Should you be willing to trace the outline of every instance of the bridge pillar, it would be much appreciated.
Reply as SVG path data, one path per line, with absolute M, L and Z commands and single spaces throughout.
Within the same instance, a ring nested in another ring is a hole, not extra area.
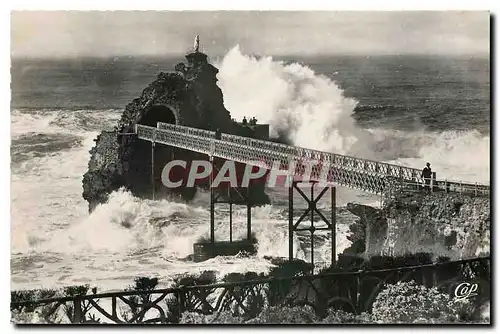
M 332 266 L 336 261 L 336 188 L 332 186 L 325 186 L 315 198 L 314 187 L 317 181 L 292 181 L 289 190 L 289 261 L 293 260 L 294 256 L 293 236 L 295 232 L 302 231 L 310 231 L 311 240 L 311 263 L 314 269 L 314 232 L 318 230 L 327 230 L 331 231 L 331 250 L 332 254 L 331 261 Z M 294 199 L 293 201 L 294 190 L 296 190 L 306 202 L 308 206 L 299 218 L 295 222 L 294 217 Z M 330 188 L 330 220 L 318 209 L 317 204 L 322 197 Z M 324 223 L 326 223 L 327 227 L 318 227 L 314 226 L 314 217 L 315 213 L 319 216 Z M 308 196 L 298 187 L 298 183 L 306 183 L 310 185 L 310 196 Z M 309 215 L 310 217 L 310 227 L 300 227 L 301 222 Z
M 435 188 L 437 184 L 437 179 L 436 172 L 432 172 L 431 182 L 430 186 L 431 190 L 431 192 L 434 192 L 435 190 Z
M 252 238 L 251 219 L 251 212 L 250 193 L 250 187 L 247 187 L 246 203 L 247 209 L 247 240 L 249 240 L 249 242 Z
M 232 234 L 233 236 L 232 229 L 232 209 L 233 205 L 231 196 L 230 192 L 230 188 L 228 188 L 228 192 L 229 206 L 229 234 L 231 244 L 232 242 Z
M 154 162 L 155 154 L 155 143 L 153 140 L 151 143 L 151 174 L 152 192 L 152 199 L 155 200 L 155 175 L 154 171 L 155 167 L 155 160 Z
M 215 190 L 211 187 L 210 196 L 210 225 L 211 241 L 214 242 L 214 236 L 213 238 L 215 227 L 215 204 L 229 204 L 229 241 L 233 243 L 233 204 L 242 204 L 240 203 L 233 203 L 231 191 L 232 187 L 227 189 L 227 199 L 220 198 L 220 194 L 217 194 Z M 250 203 L 250 188 L 246 188 L 247 190 L 247 194 L 238 192 L 240 196 L 243 200 L 245 206 L 246 204 L 247 217 L 246 221 L 247 225 L 247 229 L 246 238 L 249 242 L 252 240 L 252 226 L 251 228 L 252 220 L 251 211 L 252 203 Z
M 230 242 L 232 242 L 233 233 L 232 232 L 233 228 L 232 223 L 233 204 L 231 190 L 236 188 L 227 187 L 227 200 L 220 199 L 215 189 L 212 185 L 213 181 L 213 173 L 211 173 L 209 178 L 210 196 L 210 238 L 212 243 L 215 242 L 215 204 L 229 204 L 229 232 Z M 249 242 L 252 238 L 252 230 L 251 225 L 252 221 L 251 212 L 252 203 L 250 203 L 250 187 L 246 187 L 246 193 L 241 193 L 236 189 L 241 198 L 243 199 L 246 206 L 247 216 L 247 239 Z M 210 156 L 210 161 L 212 165 L 213 171 L 219 171 L 216 166 L 214 162 L 214 158 Z
M 214 188 L 213 185 L 213 173 L 210 173 L 209 181 L 210 195 L 210 240 L 212 244 L 215 242 L 215 217 L 214 213 L 215 207 L 215 201 L 216 201 Z M 213 167 L 214 161 L 214 160 L 213 156 L 210 156 L 209 160 Z
M 227 192 L 227 198 L 224 197 L 224 192 L 221 187 L 213 187 L 214 171 L 219 172 L 215 164 L 214 157 L 210 157 L 210 161 L 213 167 L 213 171 L 210 175 L 209 179 L 210 195 L 210 240 L 196 242 L 193 246 L 194 251 L 193 260 L 196 262 L 204 261 L 218 255 L 227 255 L 225 256 L 235 255 L 243 251 L 252 254 L 256 254 L 256 247 L 255 240 L 252 239 L 251 218 L 251 208 L 252 204 L 250 194 L 250 187 L 247 187 L 245 192 L 240 188 L 232 188 L 228 185 Z M 215 204 L 229 204 L 229 241 L 219 240 L 215 242 Z M 247 235 L 245 239 L 241 240 L 233 240 L 233 204 L 244 204 L 247 208 Z M 233 199 L 232 189 L 241 197 L 241 201 Z

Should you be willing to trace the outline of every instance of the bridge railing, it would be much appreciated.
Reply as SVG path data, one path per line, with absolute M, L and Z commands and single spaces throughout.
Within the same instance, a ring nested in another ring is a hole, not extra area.
M 420 170 L 412 168 L 389 164 L 376 161 L 331 153 L 310 149 L 251 138 L 222 133 L 221 138 L 222 141 L 251 147 L 255 149 L 280 153 L 284 157 L 292 156 L 296 164 L 300 163 L 304 161 L 317 161 L 337 167 L 342 167 L 349 170 L 349 169 L 382 174 L 393 177 L 398 177 L 406 179 L 420 179 Z M 167 129 L 161 122 L 158 128 Z M 169 130 L 175 130 L 175 127 L 168 127 Z M 206 130 L 200 130 L 209 133 L 213 133 Z
M 454 297 L 454 291 L 457 285 L 463 282 L 476 283 L 481 290 L 488 292 L 490 260 L 490 256 L 446 262 L 440 262 L 393 268 L 369 270 L 364 271 L 354 268 L 349 271 L 287 277 L 275 277 L 233 282 L 150 290 L 134 291 L 126 291 L 22 301 L 11 301 L 10 308 L 15 322 L 17 314 L 21 319 L 23 314 L 37 312 L 42 321 L 50 323 L 177 323 L 184 312 L 193 312 L 203 314 L 214 314 L 222 310 L 230 310 L 248 318 L 255 317 L 262 309 L 262 304 L 279 305 L 292 301 L 300 305 L 308 304 L 320 314 L 328 308 L 339 309 L 348 308 L 352 313 L 357 314 L 369 310 L 379 292 L 386 287 L 378 282 L 392 284 L 414 280 L 417 284 L 436 287 Z M 259 305 L 261 309 L 256 312 L 254 307 Z M 483 297 L 489 298 L 488 293 L 483 293 Z
M 386 189 L 389 192 L 393 192 L 402 191 L 406 193 L 409 192 L 421 192 L 425 191 L 434 192 L 457 193 L 466 194 L 466 195 L 483 197 L 490 196 L 490 188 L 486 186 L 477 184 L 466 184 L 458 182 L 453 182 L 445 180 L 430 180 L 429 184 L 425 184 L 421 182 L 402 180 L 395 178 L 387 182 Z
M 413 168 L 337 154 L 325 152 L 229 134 L 221 134 L 221 140 L 215 139 L 215 132 L 206 130 L 158 122 L 157 128 L 140 125 L 135 126 L 140 139 L 153 140 L 161 143 L 227 159 L 268 168 L 291 171 L 291 175 L 302 176 L 304 172 L 304 166 L 313 161 L 317 162 L 311 169 L 311 179 L 318 178 L 328 169 L 326 181 L 335 182 L 342 186 L 358 189 L 373 193 L 379 194 L 384 191 L 386 180 L 395 178 L 419 183 L 423 183 L 420 170 Z M 439 180 L 438 182 L 445 182 L 452 191 L 476 189 L 480 192 L 489 192 L 489 185 L 473 184 L 464 182 Z M 272 165 L 277 161 L 281 162 L 278 166 Z
M 401 177 L 407 179 L 420 179 L 420 171 L 416 169 L 369 160 L 325 152 L 261 140 L 222 133 L 221 138 L 221 142 L 218 146 L 217 152 L 222 152 L 227 143 L 236 144 L 230 148 L 231 153 L 245 146 L 266 154 L 272 153 L 273 157 L 277 160 L 283 160 L 282 169 L 288 169 L 291 161 L 299 165 L 309 161 L 316 161 L 336 167 L 341 167 L 347 170 L 356 170 L 371 173 L 382 174 L 393 177 Z M 193 129 L 196 131 L 190 131 L 192 128 L 159 122 L 157 128 L 174 132 L 181 132 L 190 136 L 192 135 L 215 140 L 215 132 L 199 129 Z
M 215 132 L 202 129 L 195 128 L 172 124 L 160 122 L 159 123 L 158 121 L 157 126 L 158 129 L 167 130 L 175 132 L 181 132 L 190 135 L 202 137 L 208 139 L 215 139 Z
M 154 127 L 138 124 L 136 124 L 136 132 L 139 138 L 169 145 L 173 145 L 177 147 L 195 151 L 201 153 L 210 154 L 212 146 L 213 147 L 211 139 L 216 135 L 210 138 L 210 133 L 200 132 L 205 130 L 197 129 L 181 126 L 177 126 L 170 124 L 164 124 L 164 128 L 160 129 Z M 168 126 L 175 126 L 175 128 L 168 128 Z

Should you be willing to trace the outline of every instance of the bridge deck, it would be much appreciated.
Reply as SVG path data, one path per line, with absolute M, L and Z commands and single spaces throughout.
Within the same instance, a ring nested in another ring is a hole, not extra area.
M 136 124 L 136 132 L 139 139 L 181 148 L 247 164 L 263 167 L 274 170 L 288 171 L 288 175 L 297 176 L 303 176 L 305 165 L 312 165 L 310 180 L 324 181 L 374 194 L 382 194 L 389 184 L 417 185 L 423 182 L 420 170 L 413 168 L 353 157 L 292 146 L 261 140 L 227 134 L 222 134 L 220 139 L 216 139 L 215 132 L 206 130 L 158 122 L 157 127 Z M 451 192 L 465 192 L 477 195 L 489 195 L 490 185 L 477 184 L 462 182 L 453 182 L 442 180 L 434 180 L 434 188 L 447 189 Z

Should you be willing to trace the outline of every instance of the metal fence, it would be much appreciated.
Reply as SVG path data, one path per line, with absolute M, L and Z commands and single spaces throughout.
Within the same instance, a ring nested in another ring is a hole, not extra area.
M 266 306 L 283 305 L 311 305 L 318 314 L 323 314 L 329 308 L 340 309 L 358 314 L 365 311 L 369 311 L 378 293 L 387 284 L 413 280 L 428 287 L 436 287 L 451 294 L 459 283 L 475 281 L 482 290 L 480 296 L 489 298 L 489 275 L 490 257 L 483 257 L 457 261 L 433 263 L 395 268 L 363 271 L 358 269 L 349 271 L 289 277 L 260 279 L 193 286 L 183 286 L 166 289 L 115 292 L 67 297 L 54 298 L 32 301 L 13 301 L 10 306 L 14 319 L 22 314 L 36 314 L 41 322 L 52 323 L 178 323 L 183 312 L 194 312 L 207 315 L 226 310 L 246 318 L 256 317 Z

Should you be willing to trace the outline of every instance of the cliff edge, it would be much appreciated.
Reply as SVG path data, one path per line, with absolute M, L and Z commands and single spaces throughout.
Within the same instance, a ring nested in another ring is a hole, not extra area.
M 379 255 L 386 255 L 399 256 L 423 252 L 432 253 L 434 257 L 445 256 L 454 259 L 461 259 L 490 254 L 490 222 L 491 216 L 490 199 L 486 197 L 476 197 L 455 193 L 429 193 L 422 192 L 416 193 L 399 194 L 397 198 L 387 201 L 382 208 L 377 209 L 359 204 L 348 203 L 347 210 L 359 217 L 358 221 L 350 226 L 352 234 L 350 238 L 353 243 L 352 249 L 353 253 L 363 253 L 368 256 Z

